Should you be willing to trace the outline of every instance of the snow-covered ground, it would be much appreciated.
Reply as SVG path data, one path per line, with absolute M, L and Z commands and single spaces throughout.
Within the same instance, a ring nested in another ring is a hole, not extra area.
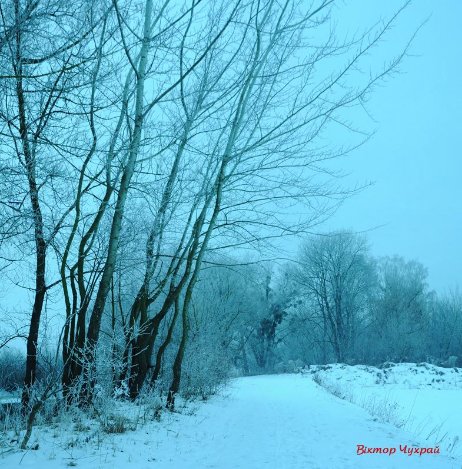
M 352 366 L 340 364 L 323 366 L 312 366 L 309 370 L 318 382 L 335 394 L 366 409 L 380 421 L 387 421 L 402 428 L 430 446 L 438 445 L 445 452 L 458 457 L 462 457 L 462 368 L 442 368 L 426 363 L 404 363 L 398 364 L 388 363 L 379 368 L 360 365 Z
M 19 396 L 17 396 L 4 390 L 0 389 L 0 405 L 3 404 L 11 404 L 20 403 L 20 400 Z
M 78 430 L 71 423 L 58 425 L 52 428 L 36 428 L 30 444 L 39 443 L 39 449 L 4 454 L 0 459 L 0 468 L 41 468 L 52 469 L 74 466 L 82 468 L 152 468 L 167 469 L 238 468 L 315 469 L 380 468 L 461 469 L 462 459 L 450 458 L 443 448 L 440 454 L 408 455 L 400 451 L 400 446 L 427 448 L 431 446 L 428 441 L 412 437 L 409 432 L 378 420 L 357 405 L 333 396 L 313 380 L 313 374 L 264 376 L 234 379 L 228 388 L 208 402 L 186 407 L 181 414 L 163 413 L 160 422 L 153 420 L 134 431 L 117 434 L 104 434 L 82 424 Z M 396 448 L 396 454 L 357 454 L 357 444 L 372 448 Z M 355 381 L 355 367 L 350 367 L 352 371 L 342 370 Z M 449 389 L 462 396 L 462 390 Z M 446 393 L 446 389 L 433 392 Z

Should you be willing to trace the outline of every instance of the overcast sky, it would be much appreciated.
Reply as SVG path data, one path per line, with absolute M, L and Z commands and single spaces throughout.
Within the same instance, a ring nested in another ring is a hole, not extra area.
M 429 283 L 435 290 L 442 291 L 462 284 L 461 266 L 462 190 L 461 132 L 462 114 L 462 29 L 459 22 L 462 17 L 462 2 L 457 0 L 433 1 L 418 0 L 410 6 L 388 38 L 390 50 L 397 45 L 402 44 L 423 20 L 430 17 L 415 39 L 411 51 L 414 56 L 406 59 L 401 68 L 401 73 L 375 92 L 368 106 L 376 122 L 372 126 L 378 131 L 374 138 L 342 162 L 342 167 L 351 174 L 346 178 L 350 184 L 373 181 L 374 185 L 346 201 L 325 228 L 350 228 L 360 231 L 382 226 L 369 232 L 373 255 L 397 255 L 421 261 L 429 270 Z M 356 0 L 338 12 L 344 20 L 348 21 L 353 29 L 358 22 L 377 19 L 403 3 L 398 1 L 387 2 Z

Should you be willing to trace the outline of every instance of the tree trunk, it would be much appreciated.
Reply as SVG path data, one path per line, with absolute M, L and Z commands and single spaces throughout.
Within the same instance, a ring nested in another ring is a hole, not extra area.
M 178 392 L 180 387 L 181 377 L 182 364 L 186 347 L 188 336 L 189 325 L 188 323 L 187 310 L 189 306 L 189 301 L 185 301 L 182 310 L 182 335 L 178 350 L 175 359 L 172 370 L 173 374 L 172 382 L 168 393 L 166 406 L 170 411 L 174 411 L 175 401 L 175 397 Z
M 157 353 L 156 357 L 156 361 L 151 381 L 152 386 L 154 386 L 159 376 L 164 353 L 171 341 L 176 322 L 179 312 L 179 302 L 178 297 L 175 301 L 175 305 L 173 317 L 167 333 L 167 335 L 160 347 Z
M 29 190 L 29 195 L 34 221 L 34 233 L 36 253 L 35 292 L 27 342 L 27 352 L 26 365 L 22 398 L 22 406 L 24 411 L 28 406 L 31 388 L 35 382 L 37 363 L 37 348 L 40 322 L 46 291 L 45 277 L 46 265 L 46 253 L 47 247 L 44 237 L 43 220 L 36 178 L 36 164 L 34 151 L 29 140 L 29 132 L 26 112 L 25 95 L 23 85 L 23 74 L 21 40 L 21 21 L 20 2 L 16 0 L 14 6 L 15 10 L 16 34 L 16 55 L 15 59 L 16 87 L 16 93 L 18 108 L 19 128 L 27 175 Z
M 27 340 L 27 351 L 26 366 L 24 382 L 24 386 L 22 394 L 22 404 L 24 410 L 28 407 L 30 394 L 31 389 L 35 382 L 36 377 L 37 359 L 37 349 L 40 321 L 46 291 L 45 280 L 45 271 L 46 247 L 43 239 L 36 242 L 37 250 L 36 262 L 37 262 L 35 297 Z

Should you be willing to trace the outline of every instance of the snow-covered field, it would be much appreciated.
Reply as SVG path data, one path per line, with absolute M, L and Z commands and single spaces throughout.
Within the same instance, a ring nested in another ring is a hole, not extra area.
M 441 454 L 406 454 L 400 451 L 400 445 L 406 449 L 434 447 L 423 437 L 413 436 L 411 431 L 381 421 L 357 405 L 334 396 L 314 381 L 312 372 L 294 375 L 280 375 L 240 378 L 233 380 L 229 387 L 206 403 L 190 404 L 179 413 L 163 413 L 159 421 L 152 420 L 134 430 L 119 434 L 105 434 L 90 425 L 77 425 L 69 421 L 46 428 L 36 428 L 30 445 L 39 444 L 38 450 L 4 453 L 0 458 L 0 468 L 42 468 L 53 469 L 71 466 L 83 468 L 157 468 L 162 469 L 241 468 L 314 469 L 381 468 L 462 469 L 462 459 L 449 454 L 441 445 Z M 395 369 L 396 383 L 376 383 L 371 378 L 373 372 L 357 367 L 341 367 L 337 365 L 321 372 L 323 378 L 345 383 L 352 392 L 368 389 L 380 392 L 381 387 L 424 392 L 421 381 L 417 389 L 410 386 L 418 384 L 415 377 L 407 384 L 401 381 L 400 367 Z M 430 387 L 432 401 L 426 400 L 427 410 L 444 408 L 450 398 L 462 400 L 462 389 L 455 376 L 451 382 L 448 375 L 447 388 L 440 382 L 440 389 Z M 357 444 L 370 448 L 397 449 L 395 454 L 357 454 Z M 400 403 L 409 411 L 407 400 L 409 396 L 404 392 L 395 395 L 404 400 Z M 426 408 L 416 398 L 412 409 Z M 453 412 L 460 412 L 460 405 Z
M 310 371 L 318 382 L 335 394 L 366 409 L 380 421 L 387 421 L 408 431 L 421 441 L 426 441 L 429 446 L 439 445 L 442 450 L 454 456 L 462 457 L 462 368 L 442 368 L 426 363 L 415 364 L 409 363 L 388 363 L 379 368 L 361 365 L 351 366 L 341 364 L 310 367 Z

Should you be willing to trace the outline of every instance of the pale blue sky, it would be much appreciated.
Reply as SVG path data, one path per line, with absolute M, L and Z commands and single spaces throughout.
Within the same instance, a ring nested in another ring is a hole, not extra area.
M 462 163 L 461 159 L 462 119 L 462 29 L 460 23 L 462 16 L 462 1 L 454 0 L 437 1 L 419 0 L 411 4 L 389 37 L 385 47 L 394 50 L 403 43 L 422 21 L 431 16 L 414 41 L 411 51 L 414 56 L 406 59 L 400 68 L 401 72 L 376 91 L 368 106 L 376 122 L 373 126 L 377 131 L 376 136 L 342 163 L 342 167 L 351 174 L 346 179 L 350 184 L 374 181 L 374 185 L 345 202 L 325 228 L 351 228 L 359 231 L 385 225 L 369 233 L 373 254 L 378 255 L 398 255 L 419 260 L 429 269 L 429 285 L 440 291 L 462 284 L 461 266 L 462 262 L 461 236 L 462 220 Z M 388 2 L 357 0 L 347 3 L 339 11 L 343 22 L 349 22 L 353 31 L 357 25 L 385 15 L 403 3 L 395 0 Z

